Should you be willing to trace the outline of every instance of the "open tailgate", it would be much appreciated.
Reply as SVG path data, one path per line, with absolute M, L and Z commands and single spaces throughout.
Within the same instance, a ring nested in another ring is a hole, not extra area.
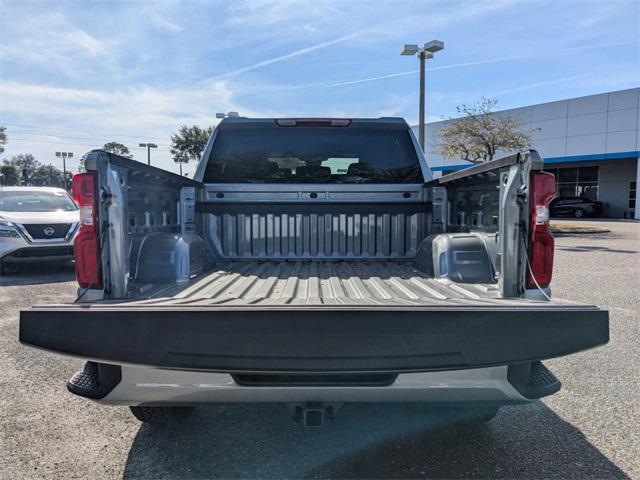
M 20 342 L 60 353 L 113 364 L 134 364 L 165 368 L 204 370 L 223 372 L 400 372 L 474 368 L 539 360 L 566 355 L 607 343 L 609 338 L 608 312 L 593 306 L 501 299 L 493 305 L 439 306 L 263 306 L 129 305 L 125 302 L 44 306 L 22 311 L 20 319 Z

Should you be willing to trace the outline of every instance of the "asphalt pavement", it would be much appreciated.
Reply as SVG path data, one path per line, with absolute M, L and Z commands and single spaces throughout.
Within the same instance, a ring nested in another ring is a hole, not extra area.
M 0 278 L 0 478 L 293 478 L 640 478 L 640 223 L 598 222 L 612 231 L 604 234 L 557 236 L 553 289 L 555 297 L 598 305 L 610 309 L 611 341 L 607 346 L 545 363 L 563 382 L 561 393 L 525 406 L 504 408 L 490 424 L 474 427 L 449 424 L 446 419 L 415 406 L 356 405 L 347 405 L 333 423 L 319 429 L 306 429 L 293 423 L 289 412 L 279 405 L 242 405 L 199 408 L 192 417 L 177 426 L 162 428 L 143 426 L 123 407 L 103 407 L 68 393 L 64 383 L 84 362 L 25 347 L 18 343 L 18 311 L 33 305 L 74 300 L 75 288 L 73 270 L 69 266 L 37 272 L 33 267 Z

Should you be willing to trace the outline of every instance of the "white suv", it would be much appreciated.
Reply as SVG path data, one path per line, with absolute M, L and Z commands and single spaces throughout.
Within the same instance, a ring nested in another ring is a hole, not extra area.
M 0 192 L 0 271 L 4 272 L 6 265 L 42 260 L 53 261 L 68 261 L 74 258 L 73 240 L 78 230 L 79 216 L 78 206 L 64 189 L 45 187 L 1 187 Z

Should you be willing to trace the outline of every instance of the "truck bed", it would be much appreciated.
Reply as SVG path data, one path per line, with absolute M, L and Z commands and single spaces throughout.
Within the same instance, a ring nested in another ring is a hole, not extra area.
M 608 341 L 607 312 L 588 306 L 513 298 L 499 298 L 496 285 L 460 284 L 428 277 L 409 261 L 308 261 L 221 262 L 217 267 L 182 286 L 146 288 L 143 298 L 36 307 L 21 313 L 21 342 L 111 364 L 134 364 L 170 368 L 233 372 L 346 372 L 421 371 L 491 366 L 550 358 L 597 346 Z
M 443 279 L 430 278 L 410 261 L 238 261 L 220 263 L 211 271 L 194 279 L 186 285 L 165 287 L 159 286 L 145 293 L 146 299 L 126 302 L 128 306 L 144 305 L 149 306 L 196 306 L 233 305 L 252 306 L 283 305 L 422 306 L 449 305 L 494 305 L 504 303 L 499 297 L 498 284 L 462 284 Z M 530 302 L 510 299 L 509 303 L 522 304 Z

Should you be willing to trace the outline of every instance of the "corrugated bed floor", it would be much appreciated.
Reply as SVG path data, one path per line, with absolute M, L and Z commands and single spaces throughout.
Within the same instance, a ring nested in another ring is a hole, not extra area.
M 213 271 L 196 278 L 187 285 L 162 288 L 149 292 L 148 299 L 127 303 L 131 305 L 255 305 L 367 305 L 404 306 L 413 305 L 443 305 L 496 304 L 499 294 L 496 284 L 461 284 L 430 278 L 414 267 L 412 262 L 358 261 L 330 261 L 296 262 L 256 261 L 220 263 Z

